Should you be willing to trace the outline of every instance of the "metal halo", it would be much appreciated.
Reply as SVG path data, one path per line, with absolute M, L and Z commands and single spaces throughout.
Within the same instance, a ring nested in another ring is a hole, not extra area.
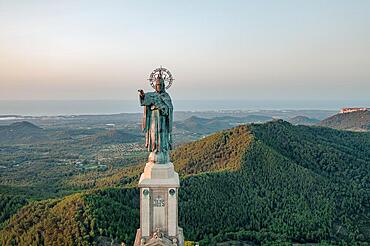
M 151 86 L 155 89 L 155 82 L 161 72 L 165 85 L 165 88 L 168 89 L 170 88 L 174 80 L 171 73 L 168 69 L 161 67 L 159 68 L 154 69 L 150 75 L 148 80 L 149 80 Z

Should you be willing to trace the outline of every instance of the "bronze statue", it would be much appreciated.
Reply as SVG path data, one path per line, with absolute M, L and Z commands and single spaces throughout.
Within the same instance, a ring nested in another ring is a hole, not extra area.
M 149 79 L 153 88 L 155 89 L 155 92 L 150 92 L 144 93 L 144 90 L 139 90 L 139 97 L 141 106 L 144 106 L 143 122 L 142 127 L 146 137 L 146 147 L 150 153 L 149 157 L 149 161 L 158 164 L 165 164 L 170 162 L 169 157 L 169 152 L 172 148 L 173 107 L 171 98 L 166 91 L 171 85 L 173 80 L 171 73 L 166 69 L 161 67 L 153 71 Z M 167 81 L 167 87 L 165 84 Z

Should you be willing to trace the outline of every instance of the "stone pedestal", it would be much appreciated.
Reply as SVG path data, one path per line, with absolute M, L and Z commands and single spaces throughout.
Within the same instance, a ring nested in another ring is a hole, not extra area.
M 152 162 L 148 162 L 145 167 L 144 172 L 141 176 L 139 181 L 140 195 L 140 229 L 138 229 L 134 245 L 178 245 L 182 246 L 184 243 L 182 229 L 178 227 L 178 189 L 180 185 L 178 173 L 174 172 L 174 165 L 170 162 L 166 164 L 155 164 Z

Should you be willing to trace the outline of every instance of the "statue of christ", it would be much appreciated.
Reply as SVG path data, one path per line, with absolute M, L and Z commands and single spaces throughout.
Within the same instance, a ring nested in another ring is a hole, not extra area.
M 171 98 L 165 90 L 164 80 L 160 72 L 155 81 L 155 92 L 150 92 L 144 93 L 144 90 L 139 90 L 139 97 L 141 106 L 144 106 L 143 122 L 142 127 L 146 137 L 146 141 L 145 145 L 149 152 L 151 152 L 149 156 L 149 161 L 158 164 L 167 164 L 169 161 L 169 152 L 172 148 L 172 136 L 173 114 L 173 107 Z

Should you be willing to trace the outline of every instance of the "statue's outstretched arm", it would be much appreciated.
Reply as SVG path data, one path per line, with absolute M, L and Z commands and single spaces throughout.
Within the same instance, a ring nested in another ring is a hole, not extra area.
M 140 102 L 141 106 L 149 106 L 155 104 L 153 96 L 153 93 L 151 92 L 147 92 L 149 93 L 142 93 L 144 94 L 139 93 Z

